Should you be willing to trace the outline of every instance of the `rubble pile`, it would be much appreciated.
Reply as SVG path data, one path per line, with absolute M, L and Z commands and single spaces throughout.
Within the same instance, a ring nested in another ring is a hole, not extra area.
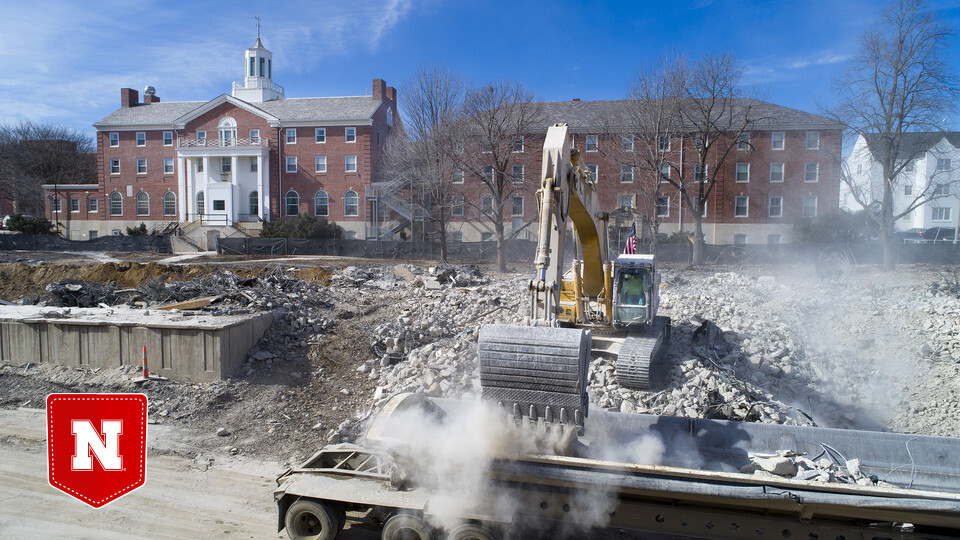
M 897 487 L 884 481 L 875 475 L 865 475 L 861 470 L 861 461 L 855 458 L 848 461 L 831 448 L 825 446 L 822 453 L 813 460 L 789 450 L 782 450 L 772 454 L 749 453 L 750 463 L 740 469 L 741 473 L 765 476 L 788 478 L 796 480 L 830 483 L 841 483 L 871 486 Z

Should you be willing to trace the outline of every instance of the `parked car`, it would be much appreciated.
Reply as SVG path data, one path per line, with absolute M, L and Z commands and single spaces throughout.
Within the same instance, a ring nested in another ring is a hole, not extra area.
M 912 228 L 905 231 L 896 231 L 892 234 L 898 243 L 919 243 L 924 241 L 921 233 L 925 230 L 921 228 Z
M 954 239 L 955 231 L 955 227 L 932 227 L 925 230 L 920 234 L 924 242 L 952 242 Z

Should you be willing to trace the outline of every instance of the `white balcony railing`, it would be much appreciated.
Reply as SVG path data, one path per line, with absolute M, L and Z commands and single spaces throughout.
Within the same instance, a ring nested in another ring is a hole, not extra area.
M 225 138 L 221 139 L 213 138 L 191 139 L 179 138 L 177 146 L 185 148 L 208 147 L 269 147 L 269 140 L 262 138 Z
M 284 88 L 270 80 L 266 80 L 258 78 L 254 79 L 233 82 L 233 90 L 242 89 L 259 89 L 263 88 L 271 90 L 277 93 L 282 99 L 284 96 Z

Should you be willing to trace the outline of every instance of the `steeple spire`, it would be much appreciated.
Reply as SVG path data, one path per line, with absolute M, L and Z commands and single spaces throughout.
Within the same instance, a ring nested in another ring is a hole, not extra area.
M 257 22 L 257 40 L 255 44 L 254 48 L 263 48 L 261 40 L 261 23 L 262 21 L 259 15 L 259 8 L 257 11 L 257 16 L 254 18 Z

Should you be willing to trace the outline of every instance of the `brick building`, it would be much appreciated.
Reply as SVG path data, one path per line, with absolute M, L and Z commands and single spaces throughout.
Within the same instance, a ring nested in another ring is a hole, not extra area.
M 98 184 L 90 185 L 46 187 L 47 216 L 62 223 L 61 229 L 70 239 L 87 239 L 98 235 L 121 234 L 126 228 L 143 222 L 152 230 L 179 228 L 194 237 L 256 235 L 263 223 L 300 214 L 326 217 L 342 226 L 349 237 L 365 235 L 365 222 L 374 221 L 363 201 L 376 171 L 379 153 L 393 133 L 397 116 L 397 92 L 380 79 L 373 79 L 371 96 L 288 98 L 272 78 L 272 55 L 258 38 L 254 46 L 244 51 L 242 80 L 233 83 L 232 92 L 207 101 L 162 102 L 152 87 L 145 88 L 142 102 L 136 89 L 121 88 L 120 108 L 94 124 L 96 129 Z
M 739 144 L 726 159 L 717 177 L 717 185 L 707 203 L 704 230 L 706 243 L 723 244 L 739 243 L 758 244 L 788 242 L 793 240 L 793 225 L 802 218 L 838 211 L 842 126 L 824 117 L 764 102 L 754 101 L 751 105 L 757 120 L 747 134 L 748 144 Z M 622 116 L 624 101 L 568 101 L 542 103 L 545 124 L 540 131 L 524 135 L 511 159 L 510 172 L 516 191 L 506 205 L 507 231 L 515 230 L 537 219 L 536 191 L 539 187 L 543 140 L 547 127 L 557 122 L 567 123 L 573 136 L 573 145 L 581 154 L 583 162 L 597 177 L 603 209 L 609 212 L 625 207 L 643 207 L 640 172 L 622 163 L 622 146 L 644 135 L 627 130 L 613 133 L 602 125 L 604 119 Z M 452 240 L 471 241 L 493 239 L 493 227 L 480 214 L 493 203 L 479 179 L 466 177 L 459 189 L 464 204 L 453 204 Z M 664 184 L 655 208 L 661 221 L 660 232 L 693 231 L 693 222 L 689 210 L 681 204 L 675 188 Z M 668 159 L 677 166 L 693 170 L 697 161 L 693 136 L 676 136 L 664 143 L 669 147 Z M 520 238 L 535 239 L 537 227 L 527 225 Z

